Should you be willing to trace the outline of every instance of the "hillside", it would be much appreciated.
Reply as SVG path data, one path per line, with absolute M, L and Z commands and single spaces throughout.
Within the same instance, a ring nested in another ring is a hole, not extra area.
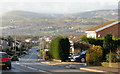
M 8 12 L 2 15 L 3 19 L 15 19 L 13 20 L 19 19 L 32 18 L 37 18 L 35 19 L 42 18 L 54 18 L 64 16 L 61 14 L 52 14 L 38 13 L 25 11 L 11 11 L 9 12 Z
M 95 19 L 99 19 L 97 18 L 107 20 L 113 20 L 117 19 L 118 15 L 118 10 L 116 9 L 112 10 L 103 10 L 91 11 L 80 13 L 73 14 L 69 14 L 68 17 L 71 17 L 72 15 L 72 18 L 82 18 Z
M 9 35 L 14 34 L 37 35 L 79 35 L 83 33 L 87 29 L 100 24 L 106 21 L 115 20 L 116 20 L 118 15 L 117 10 L 100 10 L 96 11 L 91 11 L 82 13 L 70 14 L 53 14 L 39 13 L 24 11 L 11 11 L 6 13 L 2 15 L 2 19 L 0 20 L 2 23 L 2 27 L 0 29 L 2 29 L 4 34 L 8 34 Z

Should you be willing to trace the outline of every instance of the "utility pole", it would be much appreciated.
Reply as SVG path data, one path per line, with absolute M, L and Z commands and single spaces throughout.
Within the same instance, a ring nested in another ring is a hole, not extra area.
M 16 54 L 16 41 L 15 32 L 13 30 L 13 36 L 15 39 L 14 38 L 15 42 L 14 46 L 15 48 L 14 47 L 15 50 L 15 56 Z M 13 24 L 13 28 L 15 28 L 15 25 L 13 20 L 11 20 L 12 24 Z
M 16 36 L 15 38 L 15 56 L 16 54 Z

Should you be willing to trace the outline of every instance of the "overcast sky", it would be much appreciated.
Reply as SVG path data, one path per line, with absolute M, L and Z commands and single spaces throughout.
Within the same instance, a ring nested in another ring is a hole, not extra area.
M 118 1 L 120 0 L 0 0 L 0 14 L 2 14 L 8 11 L 19 10 L 29 11 L 41 13 L 77 13 L 82 12 L 95 10 L 110 9 L 117 9 L 118 7 Z

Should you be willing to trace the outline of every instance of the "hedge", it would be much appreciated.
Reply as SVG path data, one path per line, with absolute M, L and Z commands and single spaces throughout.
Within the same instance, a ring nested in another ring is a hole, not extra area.
M 81 37 L 81 42 L 86 42 L 93 45 L 103 46 L 103 40 L 105 39 L 101 38 L 95 39 L 96 38 L 91 38 L 83 37 L 82 39 Z
M 51 41 L 50 48 L 50 53 L 53 59 L 65 61 L 69 59 L 68 58 L 70 51 L 70 43 L 68 38 L 66 37 L 58 37 L 56 38 Z
M 80 41 L 82 42 L 86 42 L 93 45 L 97 45 L 103 47 L 103 44 L 104 38 L 100 38 L 94 39 L 96 38 L 91 38 L 83 37 L 83 39 L 82 37 Z M 120 38 L 113 38 L 114 47 L 116 48 L 120 46 Z

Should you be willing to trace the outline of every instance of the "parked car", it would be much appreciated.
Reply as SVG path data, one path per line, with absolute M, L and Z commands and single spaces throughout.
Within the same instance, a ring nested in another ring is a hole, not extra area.
M 38 52 L 41 50 L 39 49 L 35 50 Z
M 11 60 L 6 52 L 0 52 L 0 64 L 1 68 L 11 69 Z
M 83 63 L 86 62 L 86 52 L 88 51 L 82 51 L 84 52 L 72 55 L 69 57 L 70 61 L 78 61 Z
M 17 55 L 13 55 L 11 59 L 11 61 L 19 61 L 19 59 Z

